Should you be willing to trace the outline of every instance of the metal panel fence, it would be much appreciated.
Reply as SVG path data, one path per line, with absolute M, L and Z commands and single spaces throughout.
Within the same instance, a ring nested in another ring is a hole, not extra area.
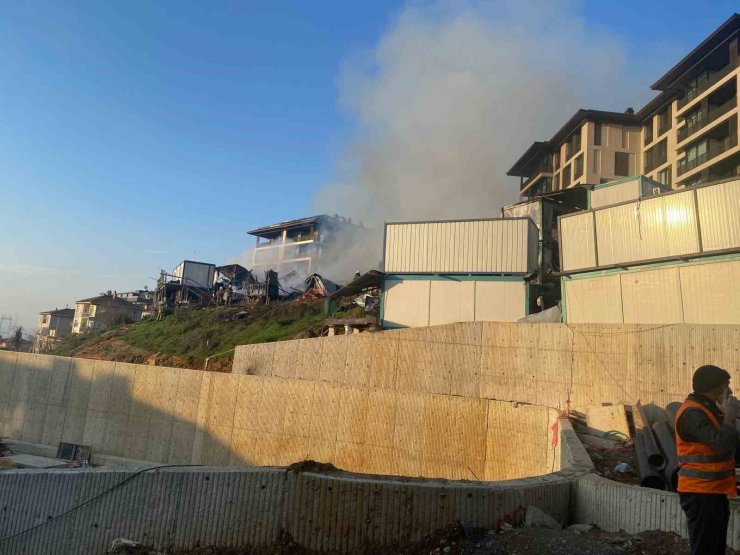
M 533 222 L 527 218 L 395 223 L 386 224 L 384 269 L 388 273 L 483 273 L 527 274 L 536 268 L 538 231 Z
M 559 225 L 562 271 L 566 273 L 581 272 L 651 262 L 664 261 L 740 250 L 740 179 L 688 190 L 669 193 L 648 199 L 641 199 L 612 206 L 560 217 Z

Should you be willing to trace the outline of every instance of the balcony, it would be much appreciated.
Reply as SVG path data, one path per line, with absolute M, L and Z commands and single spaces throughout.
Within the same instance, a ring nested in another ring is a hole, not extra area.
M 737 106 L 737 97 L 733 97 L 718 107 L 703 113 L 704 117 L 692 123 L 688 123 L 678 131 L 678 143 L 682 142 L 690 136 L 708 125 L 723 115 L 727 113 Z
M 541 170 L 522 184 L 520 188 L 520 192 L 523 193 L 527 191 L 534 184 L 542 179 L 546 179 L 548 178 L 552 179 L 553 175 L 552 171 L 547 171 Z
M 738 140 L 737 133 L 734 133 L 724 139 L 719 143 L 710 148 L 704 153 L 689 161 L 683 160 L 680 161 L 677 166 L 677 175 L 680 176 L 698 167 L 708 161 L 720 155 L 738 144 Z
M 678 99 L 678 109 L 680 110 L 713 86 L 729 74 L 734 68 L 732 64 L 728 64 L 718 71 L 710 76 L 706 82 L 699 88 L 688 91 L 686 95 L 682 98 Z

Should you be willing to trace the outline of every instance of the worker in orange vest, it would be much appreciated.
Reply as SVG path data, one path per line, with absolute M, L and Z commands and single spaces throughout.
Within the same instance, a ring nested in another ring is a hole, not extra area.
M 706 364 L 695 371 L 693 378 L 693 393 L 689 395 L 677 412 L 675 424 L 677 452 L 679 462 L 678 485 L 681 506 L 686 514 L 692 555 L 702 555 L 725 554 L 726 539 L 729 519 L 729 508 L 728 497 L 735 497 L 737 493 L 735 473 L 735 455 L 738 439 L 735 420 L 738 413 L 737 402 L 729 387 L 730 373 L 716 366 Z

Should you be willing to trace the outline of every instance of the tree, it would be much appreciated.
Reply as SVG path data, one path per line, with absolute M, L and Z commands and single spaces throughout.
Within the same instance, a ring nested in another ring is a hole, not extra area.
M 20 350 L 23 342 L 23 326 L 18 326 L 14 332 L 13 341 L 14 347 L 16 351 Z

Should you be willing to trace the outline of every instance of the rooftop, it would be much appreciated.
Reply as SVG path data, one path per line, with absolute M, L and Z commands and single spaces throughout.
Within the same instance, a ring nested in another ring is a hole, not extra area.
M 109 295 L 100 295 L 95 297 L 79 300 L 75 303 L 87 303 L 95 305 L 114 304 L 122 308 L 128 308 L 140 310 L 140 307 L 123 299 Z
M 39 315 L 49 315 L 63 317 L 73 317 L 76 309 L 68 308 L 63 309 L 57 309 L 48 311 L 40 312 Z
M 326 214 L 319 214 L 319 215 L 302 218 L 273 224 L 255 229 L 247 232 L 250 235 L 260 236 L 273 234 L 277 231 L 306 226 L 321 222 L 328 222 L 346 224 L 351 224 L 351 220 L 338 216 L 330 216 Z

